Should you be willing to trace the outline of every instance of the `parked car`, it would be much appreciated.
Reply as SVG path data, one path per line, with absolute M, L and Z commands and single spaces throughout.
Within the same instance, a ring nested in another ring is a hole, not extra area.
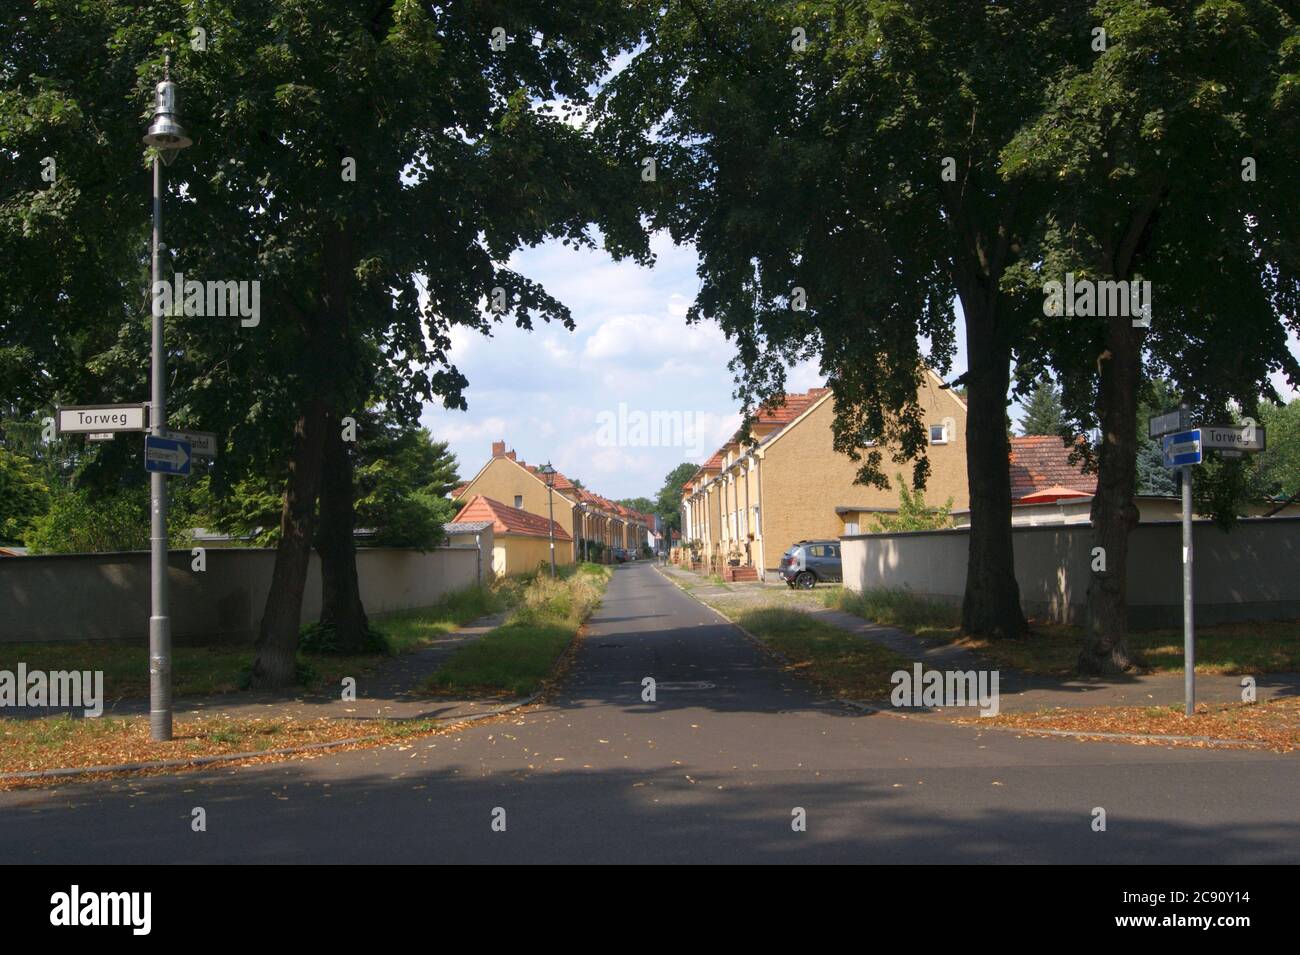
M 611 550 L 615 561 L 619 563 L 627 562 L 628 558 L 628 553 L 623 547 L 616 547 Z
M 830 540 L 804 540 L 792 545 L 781 557 L 778 569 L 779 574 L 791 588 L 811 589 L 819 582 L 842 582 L 842 565 L 839 541 Z

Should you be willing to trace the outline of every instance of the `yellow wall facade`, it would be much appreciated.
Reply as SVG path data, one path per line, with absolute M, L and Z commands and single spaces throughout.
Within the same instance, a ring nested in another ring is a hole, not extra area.
M 894 475 L 901 472 L 905 480 L 910 480 L 911 464 L 899 465 L 890 460 L 890 449 L 883 445 L 881 467 L 892 485 L 886 491 L 853 483 L 859 465 L 833 449 L 834 401 L 828 397 L 797 421 L 790 424 L 761 453 L 763 563 L 766 568 L 775 568 L 782 553 L 800 539 L 837 538 L 846 531 L 835 507 L 867 507 L 896 508 L 900 502 Z M 942 504 L 951 496 L 954 510 L 969 507 L 965 437 L 965 409 L 961 402 L 927 373 L 917 394 L 926 425 L 947 423 L 945 444 L 931 444 L 926 448 L 932 471 L 925 492 L 927 502 Z
M 545 538 L 509 535 L 497 535 L 493 548 L 493 573 L 499 576 L 530 573 L 542 566 L 549 568 L 550 557 L 549 540 Z M 556 541 L 556 566 L 574 563 L 572 550 L 567 541 Z

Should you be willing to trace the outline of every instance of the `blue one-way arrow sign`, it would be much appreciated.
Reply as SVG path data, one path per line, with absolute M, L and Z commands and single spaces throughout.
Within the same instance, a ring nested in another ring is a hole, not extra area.
M 1169 468 L 1201 464 L 1203 455 L 1200 428 L 1167 435 L 1162 438 L 1162 463 Z
M 150 434 L 145 438 L 145 466 L 147 471 L 173 475 L 188 476 L 190 472 L 191 454 L 191 446 L 187 441 L 162 437 Z

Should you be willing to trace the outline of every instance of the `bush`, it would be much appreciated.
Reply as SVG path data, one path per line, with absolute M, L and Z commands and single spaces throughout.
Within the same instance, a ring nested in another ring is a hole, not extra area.
M 387 634 L 373 627 L 369 627 L 361 648 L 339 648 L 337 630 L 333 624 L 318 623 L 303 626 L 300 631 L 299 648 L 305 654 L 329 654 L 370 653 L 389 654 L 391 649 Z

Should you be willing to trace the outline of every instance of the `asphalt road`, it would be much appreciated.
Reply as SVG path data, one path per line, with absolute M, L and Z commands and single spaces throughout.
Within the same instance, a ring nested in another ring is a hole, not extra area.
M 1275 863 L 1300 861 L 1300 759 L 1267 753 L 1176 749 L 1042 739 L 858 713 L 820 699 L 769 661 L 749 639 L 644 564 L 619 568 L 560 693 L 547 705 L 450 736 L 296 762 L 0 794 L 0 862 L 656 862 L 868 862 Z M 191 831 L 191 810 L 206 810 L 207 832 Z M 657 701 L 641 701 L 643 678 L 657 680 Z M 1107 831 L 1092 831 L 1094 806 L 1106 809 Z M 806 812 L 806 832 L 791 829 L 796 806 Z M 492 829 L 496 809 L 504 810 L 505 832 Z

